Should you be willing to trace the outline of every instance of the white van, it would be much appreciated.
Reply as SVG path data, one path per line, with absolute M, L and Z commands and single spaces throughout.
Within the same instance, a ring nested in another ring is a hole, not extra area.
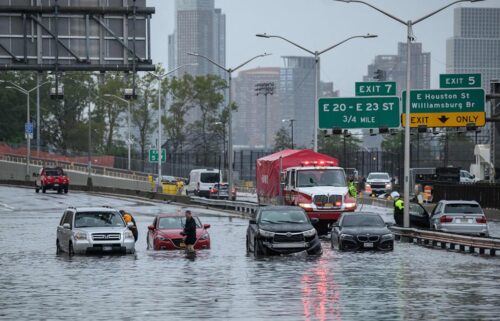
M 216 169 L 195 169 L 190 172 L 188 185 L 186 187 L 186 192 L 188 196 L 192 195 L 205 197 L 209 197 L 210 191 L 214 186 L 216 184 L 221 182 L 221 172 Z

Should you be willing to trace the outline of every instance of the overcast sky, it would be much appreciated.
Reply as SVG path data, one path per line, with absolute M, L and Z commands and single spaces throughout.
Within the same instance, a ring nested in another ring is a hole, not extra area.
M 263 66 L 283 66 L 282 55 L 301 55 L 305 53 L 279 39 L 266 39 L 254 37 L 256 33 L 264 33 L 280 35 L 290 39 L 311 50 L 322 50 L 350 36 L 368 33 L 377 34 L 379 38 L 369 39 L 354 39 L 324 54 L 321 59 L 321 78 L 325 81 L 333 81 L 336 89 L 340 89 L 342 97 L 354 95 L 354 83 L 361 80 L 366 73 L 367 67 L 373 60 L 375 55 L 384 54 L 397 54 L 397 41 L 406 41 L 406 28 L 401 24 L 362 4 L 337 2 L 330 0 L 215 0 L 216 7 L 221 8 L 226 17 L 227 53 L 227 67 L 233 67 L 255 55 L 265 52 L 274 54 L 251 63 L 248 68 Z M 444 11 L 414 26 L 414 33 L 418 42 L 422 42 L 424 51 L 431 52 L 431 87 L 438 88 L 438 74 L 446 71 L 446 40 L 453 35 L 453 8 L 449 8 Z M 155 63 L 160 62 L 166 65 L 168 60 L 167 35 L 174 31 L 174 0 L 147 0 L 148 6 L 157 7 L 152 20 L 152 55 Z M 404 20 L 415 20 L 449 3 L 449 0 L 367 0 L 372 4 Z M 487 0 L 481 3 L 471 4 L 465 3 L 454 6 L 467 6 L 500 7 L 500 0 Z

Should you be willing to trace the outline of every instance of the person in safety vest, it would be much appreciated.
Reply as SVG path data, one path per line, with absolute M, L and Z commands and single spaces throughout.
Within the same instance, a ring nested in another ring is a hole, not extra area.
M 348 188 L 350 196 L 356 198 L 358 193 L 357 191 L 356 184 L 355 184 L 353 179 L 351 178 L 350 178 L 348 186 Z
M 135 243 L 136 241 L 137 243 L 138 236 L 138 232 L 137 225 L 135 220 L 131 214 L 122 210 L 120 210 L 120 212 L 126 224 L 127 224 L 130 222 L 134 223 L 133 224 L 133 226 L 129 227 L 129 228 L 134 236 Z
M 397 192 L 391 192 L 391 197 L 394 201 L 394 218 L 396 225 L 401 226 L 403 226 L 404 222 L 404 202 L 399 193 Z

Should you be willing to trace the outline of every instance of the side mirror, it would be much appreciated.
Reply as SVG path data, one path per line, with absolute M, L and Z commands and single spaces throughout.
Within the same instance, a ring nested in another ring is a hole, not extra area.
M 148 228 L 149 231 L 154 231 L 155 229 L 154 225 L 149 225 Z
M 255 219 L 250 219 L 249 224 L 257 224 Z
M 134 223 L 132 222 L 128 222 L 127 225 L 128 228 L 134 227 Z
M 310 219 L 312 225 L 314 225 L 318 223 L 319 223 L 319 218 L 314 217 Z
M 206 229 L 208 229 L 212 226 L 209 224 L 203 224 L 203 228 Z
M 64 223 L 63 226 L 64 229 L 71 229 L 71 227 L 69 223 Z

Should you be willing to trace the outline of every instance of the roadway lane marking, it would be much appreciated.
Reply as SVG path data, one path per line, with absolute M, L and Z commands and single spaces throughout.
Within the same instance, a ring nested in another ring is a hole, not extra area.
M 16 209 L 4 203 L 0 202 L 0 206 L 2 206 L 11 211 L 13 211 Z

